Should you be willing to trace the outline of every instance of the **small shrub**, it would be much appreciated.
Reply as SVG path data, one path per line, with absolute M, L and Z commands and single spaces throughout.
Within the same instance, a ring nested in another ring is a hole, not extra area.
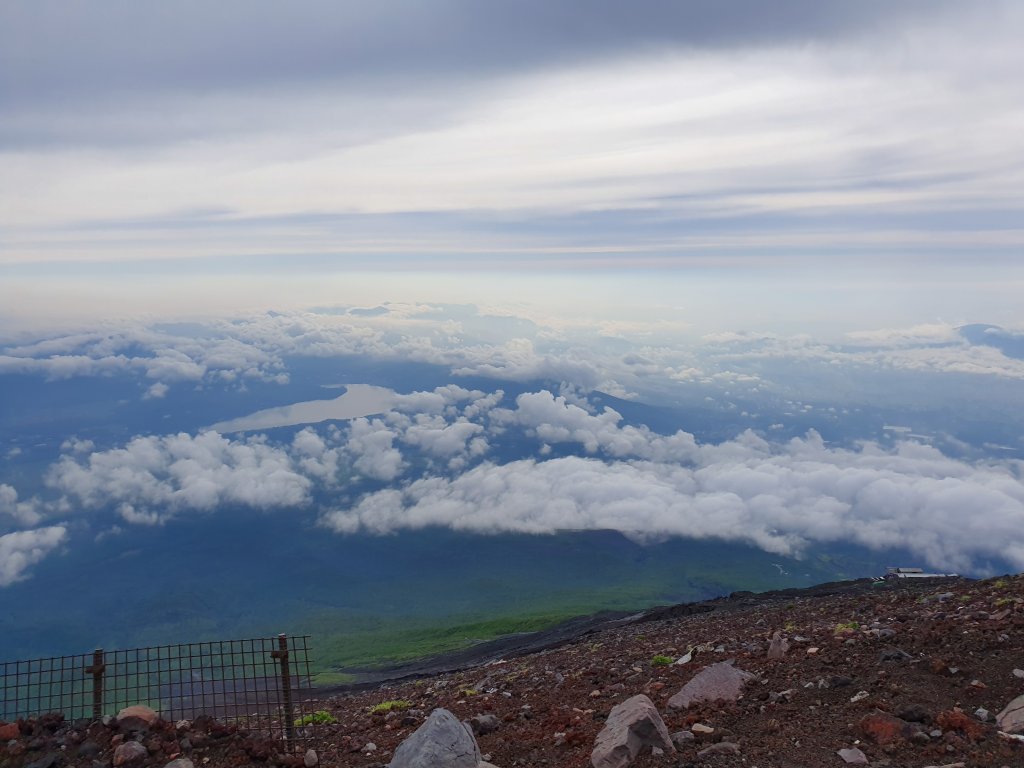
M 848 630 L 857 631 L 860 627 L 859 622 L 853 620 L 843 623 L 839 623 L 836 625 L 835 632 L 838 633 Z
M 302 727 L 314 724 L 334 724 L 338 722 L 330 713 L 324 710 L 320 710 L 299 718 L 294 721 L 295 726 Z
M 412 707 L 412 703 L 405 700 L 390 700 L 379 703 L 370 708 L 371 714 L 384 713 L 392 711 L 401 711 Z
M 673 659 L 667 656 L 661 655 L 655 655 L 650 662 L 652 666 L 664 666 L 669 665 L 673 663 Z
M 460 696 L 467 697 L 477 696 L 479 692 L 476 689 L 468 688 L 460 691 Z

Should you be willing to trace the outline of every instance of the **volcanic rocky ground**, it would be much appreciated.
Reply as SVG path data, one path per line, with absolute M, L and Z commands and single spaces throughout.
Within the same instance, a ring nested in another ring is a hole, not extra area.
M 333 766 L 386 767 L 398 745 L 412 734 L 435 708 L 445 708 L 464 721 L 477 717 L 477 740 L 484 759 L 497 766 L 552 766 L 578 768 L 590 765 L 592 749 L 613 707 L 639 693 L 650 697 L 675 739 L 677 750 L 641 749 L 631 766 L 744 766 L 748 768 L 813 768 L 848 765 L 838 751 L 859 749 L 868 765 L 915 768 L 941 766 L 1024 768 L 1024 741 L 1000 733 L 994 717 L 1024 691 L 1024 575 L 979 581 L 849 583 L 763 595 L 741 593 L 699 605 L 662 609 L 528 655 L 495 660 L 460 671 L 379 684 L 367 689 L 329 695 L 314 706 L 331 713 L 338 723 L 318 727 L 314 736 L 320 763 Z M 203 719 L 188 724 L 158 723 L 136 736 L 147 749 L 124 765 L 161 768 L 180 754 L 198 766 L 302 765 L 303 755 L 283 755 L 279 745 Z M 17 724 L 15 739 L 0 742 L 0 768 L 108 767 L 117 742 L 133 737 L 115 724 L 71 724 L 45 718 Z M 669 699 L 709 665 L 728 660 L 753 675 L 736 701 L 699 702 L 681 710 L 669 707 Z M 721 754 L 708 754 L 715 743 Z

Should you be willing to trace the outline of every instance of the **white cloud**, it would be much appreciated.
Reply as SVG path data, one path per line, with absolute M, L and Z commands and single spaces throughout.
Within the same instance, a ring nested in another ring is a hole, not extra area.
M 360 530 L 380 533 L 438 525 L 482 533 L 513 532 L 542 534 L 562 530 L 612 529 L 642 540 L 674 536 L 742 541 L 779 554 L 798 554 L 809 545 L 850 542 L 876 549 L 904 547 L 937 568 L 969 571 L 990 559 L 1003 559 L 1018 569 L 1024 567 L 1024 487 L 1011 465 L 972 465 L 954 461 L 929 448 L 907 442 L 890 454 L 871 444 L 856 451 L 829 448 L 814 434 L 779 447 L 750 436 L 700 450 L 700 461 L 693 467 L 650 461 L 606 461 L 575 456 L 545 461 L 524 460 L 501 465 L 486 462 L 455 478 L 425 477 L 400 490 L 390 489 L 368 495 L 352 508 L 328 512 L 323 524 L 344 534 Z
M 401 474 L 405 467 L 401 452 L 393 446 L 398 434 L 387 426 L 381 419 L 371 419 L 359 418 L 351 422 L 347 450 L 355 456 L 354 467 L 357 471 L 373 479 L 385 481 L 392 481 Z
M 155 522 L 182 510 L 210 511 L 223 504 L 236 504 L 262 509 L 300 506 L 308 503 L 311 480 L 299 472 L 292 458 L 284 449 L 273 447 L 258 439 L 232 441 L 215 432 L 208 432 L 193 436 L 186 434 L 134 438 L 124 447 L 90 454 L 80 461 L 67 455 L 50 468 L 46 479 L 52 487 L 69 496 L 89 510 L 116 505 L 127 522 Z
M 29 526 L 37 524 L 42 518 L 37 500 L 19 501 L 17 490 L 12 486 L 0 483 L 0 515 L 8 515 L 21 525 Z
M 15 532 L 0 536 L 0 587 L 5 587 L 24 578 L 28 568 L 37 563 L 66 541 L 67 537 L 66 527 L 61 526 L 53 526 L 39 529 Z
M 161 399 L 166 396 L 166 395 L 169 390 L 169 386 L 162 382 L 156 382 L 148 388 L 143 397 L 145 399 Z

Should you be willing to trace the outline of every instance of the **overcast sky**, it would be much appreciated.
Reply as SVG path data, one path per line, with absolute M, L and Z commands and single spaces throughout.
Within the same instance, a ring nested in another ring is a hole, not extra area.
M 480 295 L 465 282 L 479 272 L 623 274 L 637 305 L 702 298 L 686 289 L 707 280 L 780 298 L 742 303 L 748 323 L 766 322 L 804 295 L 803 317 L 845 307 L 851 327 L 872 327 L 853 318 L 874 312 L 880 324 L 913 320 L 1021 322 L 1024 162 L 1024 6 L 1011 0 L 952 1 L 692 0 L 688 2 L 473 2 L 469 0 L 276 3 L 263 0 L 157 3 L 105 0 L 77 4 L 35 0 L 0 4 L 0 283 L 1 321 L 80 304 L 99 314 L 120 300 L 128 309 L 153 308 L 171 270 L 184 274 L 176 305 L 199 305 L 230 293 L 238 307 L 286 300 L 281 281 L 266 276 L 288 272 L 290 299 L 325 290 L 325 275 L 356 270 L 390 273 L 388 284 L 369 281 L 375 299 L 426 300 L 420 275 L 433 272 L 453 296 Z M 842 301 L 808 286 L 853 283 Z M 202 275 L 210 294 L 198 299 L 187 283 Z

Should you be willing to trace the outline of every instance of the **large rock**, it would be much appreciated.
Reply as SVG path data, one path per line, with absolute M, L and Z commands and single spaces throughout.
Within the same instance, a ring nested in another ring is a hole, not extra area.
M 745 684 L 756 676 L 733 666 L 733 659 L 711 665 L 702 670 L 667 702 L 670 707 L 678 709 L 686 708 L 696 702 L 737 701 Z
M 597 737 L 591 758 L 593 768 L 622 768 L 630 763 L 644 747 L 657 747 L 669 753 L 676 751 L 667 729 L 653 702 L 641 693 L 613 707 L 602 730 Z
M 390 763 L 390 768 L 477 768 L 481 760 L 481 754 L 470 729 L 447 710 L 438 708 L 434 710 L 424 723 L 408 738 L 398 746 Z
M 141 730 L 150 728 L 158 722 L 160 718 L 157 712 L 147 706 L 141 705 L 133 705 L 125 708 L 118 712 L 116 719 L 116 723 L 121 731 Z
M 999 728 L 1004 732 L 1010 734 L 1024 734 L 1024 694 L 1012 700 L 997 716 L 996 720 Z

